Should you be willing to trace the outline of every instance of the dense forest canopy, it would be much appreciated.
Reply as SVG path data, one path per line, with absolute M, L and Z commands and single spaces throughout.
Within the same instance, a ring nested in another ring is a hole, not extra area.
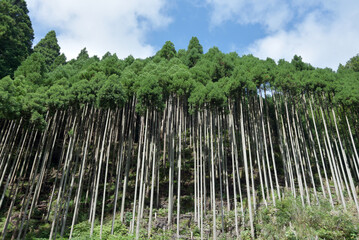
M 328 68 L 324 69 L 316 68 L 307 63 L 303 62 L 300 56 L 295 55 L 290 63 L 282 59 L 277 63 L 269 58 L 262 60 L 250 55 L 239 56 L 235 52 L 226 54 L 214 47 L 203 53 L 203 49 L 196 37 L 192 37 L 187 50 L 176 51 L 173 44 L 169 40 L 155 56 L 145 59 L 135 59 L 131 56 L 125 59 L 119 59 L 115 54 L 107 53 L 100 59 L 96 56 L 90 58 L 84 48 L 76 59 L 66 62 L 66 58 L 60 51 L 55 32 L 51 30 L 34 48 L 33 52 L 21 64 L 14 73 L 14 77 L 9 76 L 2 79 L 0 89 L 2 98 L 0 116 L 5 119 L 15 119 L 21 117 L 34 122 L 42 123 L 47 110 L 64 109 L 76 106 L 80 107 L 87 103 L 102 108 L 112 107 L 136 96 L 139 104 L 138 110 L 149 107 L 163 109 L 163 104 L 169 96 L 181 96 L 189 100 L 190 107 L 194 109 L 209 108 L 224 108 L 226 99 L 244 92 L 255 91 L 261 88 L 271 89 L 284 94 L 289 94 L 294 98 L 305 94 L 312 93 L 318 96 L 326 96 L 331 103 L 339 104 L 354 111 L 358 108 L 359 97 L 358 88 L 359 81 L 358 56 L 352 58 L 335 72 Z M 105 93 L 107 100 L 101 99 Z
M 57 237 L 74 238 L 82 225 L 89 237 L 109 239 L 111 235 L 122 237 L 128 233 L 136 239 L 154 237 L 159 228 L 177 231 L 173 236 L 180 239 L 187 227 L 193 236 L 191 221 L 201 239 L 221 237 L 238 238 L 247 233 L 249 238 L 272 236 L 264 235 L 263 224 L 267 218 L 258 211 L 262 208 L 282 207 L 288 194 L 302 206 L 324 206 L 321 199 L 328 201 L 329 210 L 338 207 L 346 214 L 352 210 L 356 216 L 359 212 L 358 196 L 359 168 L 358 146 L 359 136 L 359 56 L 355 56 L 336 70 L 316 68 L 295 55 L 291 61 L 267 59 L 262 60 L 252 55 L 239 56 L 236 52 L 224 53 L 214 46 L 205 53 L 197 37 L 191 38 L 187 49 L 176 50 L 173 42 L 167 41 L 154 56 L 138 60 L 131 56 L 120 60 L 116 54 L 107 53 L 101 57 L 90 57 L 85 47 L 76 59 L 68 60 L 61 54 L 55 31 L 51 31 L 31 49 L 33 34 L 25 1 L 2 0 L 0 4 L 0 19 L 5 23 L 0 26 L 0 209 L 3 239 L 32 237 L 44 230 L 46 238 L 53 239 Z M 359 235 L 358 226 L 340 223 L 337 238 Z M 285 234 L 293 228 L 290 221 L 282 223 Z M 313 228 L 316 235 L 325 238 L 327 232 Z M 188 226 L 184 226 L 187 211 L 190 215 Z
M 125 59 L 119 59 L 115 54 L 107 53 L 100 59 L 96 56 L 90 58 L 86 50 L 82 50 L 76 59 L 66 62 L 66 58 L 60 51 L 55 31 L 51 31 L 32 48 L 33 32 L 25 0 L 17 1 L 5 0 L 0 3 L 1 9 L 0 13 L 3 23 L 0 38 L 0 77 L 7 77 L 2 81 L 0 90 L 2 96 L 0 116 L 5 119 L 14 119 L 21 116 L 28 120 L 42 122 L 47 109 L 64 108 L 86 104 L 94 104 L 99 107 L 106 108 L 113 104 L 119 103 L 117 98 L 131 99 L 133 95 L 140 99 L 138 110 L 151 106 L 161 109 L 163 104 L 168 97 L 172 95 L 184 96 L 189 99 L 192 108 L 201 108 L 205 104 L 207 108 L 214 108 L 221 107 L 221 100 L 232 96 L 234 92 L 248 91 L 263 87 L 285 93 L 290 93 L 292 97 L 311 92 L 317 95 L 326 95 L 333 103 L 337 103 L 350 108 L 358 108 L 358 88 L 359 56 L 354 56 L 344 66 L 340 65 L 337 72 L 327 69 L 315 68 L 308 63 L 304 63 L 300 56 L 295 55 L 290 63 L 281 59 L 277 64 L 271 59 L 261 60 L 251 55 L 238 56 L 235 52 L 224 54 L 216 47 L 209 49 L 207 53 L 203 53 L 203 48 L 195 36 L 190 40 L 187 50 L 181 49 L 177 52 L 173 43 L 168 40 L 155 56 L 144 59 L 135 59 L 131 56 Z M 99 99 L 114 83 L 118 89 L 117 93 L 113 92 L 112 103 Z M 145 91 L 152 91 L 158 99 L 143 99 L 151 96 Z M 219 99 L 210 99 L 213 94 Z M 122 96 L 118 96 L 118 90 L 122 92 Z M 142 86 L 142 82 L 149 86 Z

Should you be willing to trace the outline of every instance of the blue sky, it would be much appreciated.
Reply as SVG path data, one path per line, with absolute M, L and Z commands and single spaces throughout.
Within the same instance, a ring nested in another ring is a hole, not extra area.
M 187 48 L 188 43 L 192 36 L 196 36 L 200 41 L 203 46 L 205 51 L 214 46 L 217 46 L 221 51 L 226 52 L 235 51 L 242 55 L 246 50 L 246 47 L 251 44 L 254 40 L 265 36 L 263 28 L 258 24 L 241 25 L 233 21 L 227 21 L 218 26 L 213 24 L 211 18 L 211 7 L 206 4 L 194 3 L 193 1 L 186 0 L 182 1 L 177 1 L 168 9 L 167 14 L 173 19 L 167 29 L 160 29 L 149 35 L 148 41 L 159 50 L 165 41 L 170 40 L 175 44 L 176 49 Z
M 131 54 L 136 57 L 144 58 L 155 54 L 167 40 L 172 41 L 177 49 L 186 48 L 191 37 L 197 36 L 205 51 L 216 45 L 221 51 L 226 52 L 236 51 L 239 55 L 251 54 L 263 59 L 270 57 L 276 60 L 283 58 L 290 61 L 294 54 L 302 55 L 304 61 L 308 62 L 317 67 L 331 67 L 335 71 L 340 63 L 344 64 L 350 58 L 359 53 L 359 28 L 357 24 L 359 20 L 359 1 L 355 0 L 204 0 L 102 0 L 27 0 L 30 15 L 35 33 L 35 43 L 45 36 L 48 31 L 56 30 L 61 50 L 70 59 L 76 57 L 82 48 L 86 47 L 90 54 L 101 56 L 107 52 L 116 53 L 121 59 Z

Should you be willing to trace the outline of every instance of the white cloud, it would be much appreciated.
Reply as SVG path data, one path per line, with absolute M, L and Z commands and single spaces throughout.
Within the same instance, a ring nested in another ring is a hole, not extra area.
M 243 7 L 243 1 L 227 0 L 206 0 L 213 6 L 212 19 L 213 22 L 219 24 L 224 21 L 231 20 L 237 20 L 240 24 L 255 23 L 260 24 L 266 28 L 267 32 L 267 36 L 254 42 L 248 49 L 248 53 L 251 53 L 261 58 L 271 57 L 277 60 L 283 58 L 287 60 L 291 60 L 294 54 L 301 55 L 304 61 L 310 63 L 316 67 L 329 67 L 336 70 L 340 62 L 344 65 L 346 61 L 359 52 L 359 28 L 357 23 L 359 22 L 359 1 L 355 0 L 318 0 L 314 1 L 300 0 L 295 1 L 271 0 L 260 7 L 256 6 L 262 4 L 257 1 L 251 1 L 250 8 Z M 275 14 L 279 11 L 270 4 L 275 2 L 279 5 L 284 4 L 283 14 L 293 17 L 285 18 Z M 263 14 L 258 17 L 255 16 L 261 12 Z M 243 20 L 255 15 L 247 21 Z
M 291 19 L 291 12 L 289 7 L 286 1 L 280 0 L 234 0 L 206 0 L 208 4 L 212 7 L 211 19 L 211 23 L 215 26 L 217 26 L 228 20 L 232 20 L 242 24 L 257 24 L 255 23 L 263 24 L 270 31 L 274 31 L 279 29 L 283 27 L 286 22 Z
M 82 48 L 86 47 L 90 55 L 97 55 L 100 57 L 108 51 L 115 53 L 121 58 L 126 57 L 131 54 L 134 56 L 143 58 L 154 54 L 154 48 L 150 45 L 146 43 L 146 34 L 151 30 L 167 26 L 172 20 L 163 13 L 166 6 L 165 0 L 105 0 L 101 1 L 95 0 L 28 0 L 28 7 L 32 17 L 37 23 L 41 23 L 41 27 L 46 27 L 56 30 L 61 49 L 69 59 L 76 57 Z

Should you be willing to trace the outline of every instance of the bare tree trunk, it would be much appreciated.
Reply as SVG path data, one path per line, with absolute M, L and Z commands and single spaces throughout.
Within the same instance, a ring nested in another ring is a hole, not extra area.
M 248 208 L 250 221 L 251 235 L 253 239 L 255 237 L 254 233 L 253 218 L 252 211 L 252 207 L 250 187 L 249 173 L 248 166 L 246 149 L 245 140 L 244 124 L 243 121 L 244 119 L 242 105 L 242 99 L 240 102 L 240 112 L 241 116 L 240 118 L 241 130 L 241 134 L 242 148 L 244 161 L 245 173 L 247 193 Z
M 173 116 L 172 109 L 173 107 L 172 100 L 170 97 L 169 104 L 168 116 L 169 136 L 169 159 L 170 163 L 169 176 L 169 187 L 168 208 L 168 227 L 172 227 L 173 207 L 173 194 L 174 166 L 174 147 L 173 126 Z
M 346 114 L 345 116 L 348 128 L 351 141 L 355 155 L 354 162 L 356 167 L 357 177 L 359 178 L 358 168 L 356 163 L 358 163 L 359 166 L 359 159 L 357 151 L 353 137 L 349 122 Z M 356 162 L 355 160 L 356 157 Z
M 334 165 L 334 156 L 332 150 L 331 143 L 330 145 L 330 140 L 327 128 L 326 122 L 324 118 L 324 114 L 322 108 L 320 107 L 321 112 L 322 116 L 322 118 L 324 126 L 325 133 L 328 144 L 327 143 L 329 150 L 330 154 L 330 158 L 329 162 L 332 162 L 334 170 L 335 171 L 332 171 L 334 178 L 334 182 L 338 184 L 336 184 L 339 191 L 339 194 L 344 208 L 346 211 L 346 206 L 344 198 L 341 187 L 339 183 L 339 178 L 338 173 Z
M 154 138 L 153 151 L 152 170 L 151 188 L 150 205 L 150 209 L 148 227 L 148 238 L 152 237 L 151 236 L 152 222 L 153 206 L 154 188 L 154 182 L 156 177 L 155 174 L 157 162 L 156 161 L 157 147 L 156 142 L 157 144 L 157 138 L 156 133 L 155 131 Z M 157 120 L 155 116 L 155 130 L 156 132 L 157 122 L 159 120 Z M 157 114 L 154 115 L 157 116 Z
M 100 230 L 100 239 L 102 239 L 102 234 L 103 222 L 105 206 L 106 190 L 107 183 L 108 169 L 109 160 L 110 150 L 112 134 L 113 130 L 111 126 L 110 128 L 110 134 L 108 139 L 108 143 L 106 157 L 105 177 L 104 184 L 103 194 L 102 205 L 101 217 Z M 111 118 L 109 121 L 111 122 Z
M 329 179 L 328 178 L 326 169 L 323 155 L 322 148 L 320 142 L 319 135 L 317 130 L 315 118 L 314 113 L 312 106 L 311 101 L 309 101 L 312 116 L 315 132 L 317 141 L 321 158 L 323 168 L 325 177 L 326 185 L 327 185 L 328 193 L 330 201 L 331 204 L 334 209 L 333 199 L 332 201 L 332 196 L 329 183 Z M 312 102 L 313 100 L 313 95 L 312 97 Z
M 140 186 L 139 199 L 138 210 L 136 228 L 136 239 L 140 238 L 139 237 L 140 224 L 142 216 L 142 213 L 141 208 L 144 196 L 144 182 L 143 184 L 144 178 L 144 170 L 146 157 L 146 153 L 148 144 L 147 136 L 148 128 L 149 110 L 147 108 L 146 113 L 146 120 L 144 134 L 144 147 L 142 156 L 140 180 Z
M 223 175 L 222 169 L 223 159 L 221 148 L 221 135 L 220 130 L 221 132 L 220 125 L 220 121 L 219 114 L 217 114 L 217 126 L 218 130 L 217 135 L 217 151 L 218 167 L 218 175 L 220 182 L 220 196 L 221 206 L 220 204 L 221 212 L 221 219 L 222 235 L 224 232 L 224 218 L 223 199 L 223 183 L 222 179 Z
M 181 190 L 181 160 L 182 154 L 181 149 L 182 151 L 182 143 L 181 139 L 182 131 L 181 133 L 182 119 L 182 111 L 184 111 L 180 107 L 180 102 L 178 98 L 177 106 L 180 110 L 181 109 L 179 115 L 178 136 L 179 140 L 178 144 L 179 148 L 178 157 L 178 167 L 177 165 L 178 170 L 178 174 L 177 191 L 177 238 L 179 238 L 180 216 L 180 208 Z
M 268 172 L 268 175 L 270 186 L 271 191 L 272 199 L 274 206 L 276 205 L 274 193 L 274 189 L 272 179 L 270 168 L 268 151 L 267 146 L 267 142 L 265 126 L 263 112 L 263 103 L 261 94 L 259 94 L 260 102 L 260 109 L 262 128 L 263 140 L 264 144 L 264 148 L 266 160 Z M 262 90 L 261 91 L 262 93 Z
M 234 160 L 235 162 L 234 153 L 234 142 L 233 138 L 234 130 L 233 124 L 231 116 L 229 118 L 229 128 L 232 128 L 232 131 L 230 132 L 231 144 L 232 164 L 232 169 L 233 179 L 232 177 L 233 183 L 233 188 L 234 202 L 235 220 L 235 227 L 237 239 L 239 236 L 238 222 L 237 205 L 237 201 L 236 182 L 236 176 L 235 165 Z M 231 113 L 231 108 L 230 110 L 230 115 Z
M 85 170 L 86 161 L 88 152 L 88 148 L 90 137 L 92 134 L 94 126 L 94 122 L 93 120 L 91 126 L 90 130 L 88 130 L 84 148 L 83 152 L 83 156 L 80 174 L 78 187 L 77 190 L 75 205 L 71 227 L 69 238 L 70 239 L 72 238 L 73 230 L 74 225 L 76 221 L 78 213 L 80 198 L 81 191 L 82 187 L 82 183 Z M 91 109 L 90 116 L 92 112 L 92 110 Z
M 129 131 L 128 136 L 129 134 L 129 141 L 128 139 L 129 146 L 127 150 L 126 164 L 125 171 L 125 175 L 123 185 L 122 197 L 121 208 L 120 218 L 121 222 L 123 222 L 124 212 L 125 203 L 127 188 L 128 183 L 129 171 L 131 163 L 131 156 L 133 141 L 133 130 L 137 129 L 136 128 L 136 124 L 134 112 L 134 106 L 135 102 L 134 99 L 132 105 L 131 110 L 131 114 Z M 140 146 L 140 142 L 139 140 L 139 144 Z
M 124 128 L 126 123 L 125 120 L 125 112 L 128 114 L 128 111 L 125 111 L 125 107 L 124 109 L 123 107 L 121 113 L 122 117 L 120 122 L 121 124 L 120 142 L 119 147 L 120 148 L 119 153 L 119 158 L 117 157 L 116 177 L 116 185 L 114 201 L 113 213 L 111 231 L 111 235 L 115 234 L 114 233 L 114 228 L 116 216 L 117 205 L 119 189 L 120 185 L 120 181 L 122 169 L 123 158 L 125 146 L 125 128 Z M 117 139 L 117 138 L 118 137 L 114 138 Z M 130 127 L 131 129 L 131 124 Z M 121 221 L 122 223 L 122 218 Z
M 213 223 L 213 239 L 215 240 L 217 236 L 216 225 L 216 214 L 215 195 L 215 176 L 214 165 L 213 142 L 213 121 L 212 112 L 210 112 L 210 128 L 211 146 L 211 168 L 212 180 L 211 184 L 212 194 L 212 205 Z
M 102 144 L 101 149 L 99 163 L 98 171 L 96 181 L 95 193 L 94 197 L 92 214 L 91 223 L 90 237 L 92 237 L 93 233 L 95 220 L 96 212 L 96 208 L 98 193 L 99 184 L 101 171 L 102 164 L 103 160 L 103 156 L 105 155 L 104 150 L 104 146 L 106 139 L 107 132 L 108 126 L 110 123 L 110 108 L 107 112 L 106 123 L 102 140 Z
M 340 136 L 337 124 L 335 113 L 333 109 L 332 110 L 335 126 L 339 142 L 340 148 L 342 152 L 344 162 L 347 175 L 349 180 L 350 186 L 355 204 L 356 207 L 359 214 L 359 208 L 355 186 L 353 182 L 353 180 L 350 169 L 348 163 L 345 151 L 344 150 Z M 348 195 L 350 192 L 349 187 L 347 187 L 348 189 Z M 345 177 L 344 168 L 343 170 L 343 174 Z
M 55 210 L 50 233 L 49 239 L 52 239 L 54 234 L 54 239 L 56 239 L 56 233 L 55 226 L 57 226 L 57 221 L 58 216 L 57 215 L 60 209 L 60 201 L 62 198 L 62 193 L 65 186 L 66 181 L 65 176 L 66 178 L 68 170 L 71 162 L 73 147 L 74 147 L 74 143 L 76 136 L 77 127 L 76 123 L 77 117 L 76 115 L 73 121 L 72 128 L 74 131 L 73 136 L 70 136 L 69 144 L 67 150 L 65 159 L 65 163 L 63 169 L 60 185 L 58 192 L 58 197 L 57 197 Z M 55 233 L 54 232 L 55 229 Z
M 136 176 L 135 191 L 135 192 L 133 204 L 132 221 L 131 220 L 130 232 L 133 233 L 134 231 L 134 224 L 136 212 L 136 204 L 138 188 L 138 182 L 139 174 L 141 159 L 141 148 L 143 143 L 144 125 L 144 118 L 145 117 L 141 116 L 141 121 L 140 134 L 140 138 L 138 144 L 137 164 Z
M 301 171 L 299 167 L 298 160 L 297 152 L 295 147 L 295 143 L 296 143 L 294 134 L 292 132 L 292 128 L 290 124 L 288 107 L 287 106 L 287 100 L 285 100 L 285 106 L 287 118 L 287 123 L 289 135 L 290 142 L 293 155 L 294 162 L 297 175 L 298 185 L 299 185 L 300 195 L 303 207 L 305 205 L 304 200 L 303 184 L 302 179 Z

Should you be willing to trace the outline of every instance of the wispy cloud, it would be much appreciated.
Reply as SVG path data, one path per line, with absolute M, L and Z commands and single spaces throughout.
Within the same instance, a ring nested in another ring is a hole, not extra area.
M 171 22 L 171 18 L 164 13 L 166 6 L 165 0 L 134 0 L 130 1 L 122 0 L 105 0 L 101 1 L 95 0 L 28 0 L 28 6 L 33 20 L 40 24 L 39 28 L 52 28 L 56 30 L 58 34 L 58 39 L 62 50 L 68 58 L 75 58 L 82 48 L 86 47 L 90 54 L 101 56 L 108 51 L 115 53 L 120 57 L 125 57 L 131 54 L 137 57 L 146 57 L 154 54 L 154 48 L 150 45 L 146 43 L 146 35 L 149 31 L 165 27 Z
M 249 24 L 254 23 L 261 24 L 267 32 L 264 38 L 256 40 L 252 45 L 248 47 L 247 52 L 262 58 L 270 57 L 278 60 L 282 58 L 289 60 L 296 54 L 301 55 L 305 61 L 309 62 L 317 67 L 332 67 L 335 71 L 340 63 L 344 63 L 351 57 L 355 55 L 359 52 L 359 47 L 358 43 L 359 35 L 359 29 L 357 24 L 359 21 L 359 2 L 356 0 L 330 0 L 326 1 L 322 0 L 311 1 L 301 0 L 296 1 L 272 0 L 263 2 L 255 0 L 254 1 L 234 0 L 206 0 L 212 7 L 212 14 L 211 12 L 212 24 L 219 25 L 225 21 L 236 21 L 241 24 Z

